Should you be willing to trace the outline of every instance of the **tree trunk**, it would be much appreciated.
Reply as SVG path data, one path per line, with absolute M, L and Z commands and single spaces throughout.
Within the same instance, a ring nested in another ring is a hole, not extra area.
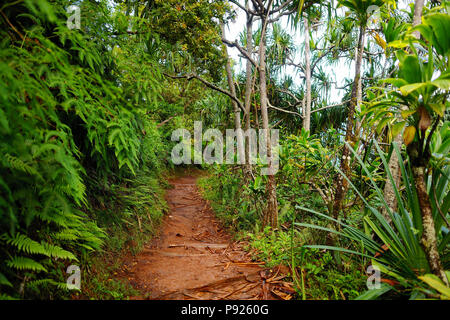
M 272 167 L 272 158 L 271 142 L 269 130 L 268 109 L 268 101 L 266 83 L 266 66 L 265 57 L 266 43 L 265 45 L 266 22 L 264 18 L 262 20 L 262 29 L 259 50 L 259 66 L 260 88 L 260 99 L 261 107 L 262 127 L 264 129 L 267 146 L 268 168 Z M 266 189 L 268 200 L 266 211 L 264 214 L 263 224 L 276 228 L 278 224 L 278 210 L 276 192 L 276 184 L 274 174 L 269 174 Z
M 361 73 L 361 67 L 363 55 L 363 48 L 364 50 L 363 42 L 365 30 L 365 26 L 361 25 L 359 30 L 358 51 L 355 63 L 355 75 L 351 95 L 351 99 L 349 104 L 345 140 L 351 147 L 355 141 L 353 130 L 353 124 L 355 108 L 357 102 L 358 82 L 360 81 Z M 333 217 L 337 219 L 342 208 L 342 203 L 348 189 L 348 182 L 344 179 L 342 175 L 338 174 L 336 178 L 336 189 L 333 207 Z M 342 155 L 340 162 L 341 171 L 343 172 L 348 179 L 351 179 L 350 160 L 350 150 L 344 143 Z
M 309 43 L 310 39 L 309 34 L 309 25 L 307 17 L 305 15 L 304 19 L 305 33 L 305 67 L 306 89 L 306 104 L 304 114 L 303 122 L 303 126 L 306 131 L 310 131 L 311 106 L 311 74 L 310 51 L 310 47 Z
M 360 76 L 357 86 L 357 103 L 358 109 L 360 112 L 360 107 L 362 100 L 362 79 Z M 356 119 L 355 137 L 359 139 L 360 137 L 360 132 L 362 123 L 361 122 L 359 119 Z M 363 49 L 365 45 L 365 34 L 363 34 L 362 45 Z
M 434 220 L 432 214 L 431 205 L 425 182 L 426 176 L 426 169 L 429 159 L 429 150 L 423 150 L 423 145 L 419 146 L 423 152 L 419 153 L 411 148 L 407 149 L 411 164 L 420 207 L 423 229 L 421 239 L 421 244 L 425 252 L 431 271 L 443 280 L 448 287 L 449 283 L 443 268 L 441 262 L 438 250 Z M 424 4 L 424 0 L 416 0 L 413 19 L 413 27 L 421 23 L 421 18 Z M 417 30 L 412 34 L 419 40 L 420 34 Z M 425 130 L 423 130 L 421 135 L 425 135 Z
M 417 25 L 421 24 L 421 20 L 424 3 L 425 0 L 415 0 L 414 14 L 413 19 L 412 26 L 417 26 Z M 419 39 L 420 35 L 419 31 L 417 30 L 413 32 L 413 35 L 418 39 Z
M 394 150 L 388 164 L 390 171 L 392 175 L 397 189 L 399 188 L 401 180 L 401 176 L 398 156 Z M 395 195 L 394 188 L 390 180 L 387 177 L 386 184 L 384 190 L 384 197 L 387 204 L 391 210 L 395 212 L 397 209 L 397 199 Z M 412 25 L 415 26 L 421 23 L 421 18 L 424 4 L 424 0 L 416 0 L 415 3 L 413 20 Z M 395 136 L 393 142 L 397 144 L 397 146 L 401 147 L 403 142 L 402 139 L 402 134 L 397 134 L 399 135 Z M 385 207 L 383 207 L 381 212 L 387 221 L 391 224 L 391 219 Z M 418 40 L 420 36 L 419 31 L 414 31 L 413 34 Z
M 252 83 L 253 77 L 252 68 L 252 64 L 248 58 L 246 64 L 246 72 L 245 93 L 244 106 L 245 112 L 244 116 L 245 120 L 245 127 L 246 133 L 251 127 L 250 121 L 251 109 L 251 96 L 253 87 Z M 248 14 L 246 23 L 247 31 L 247 35 L 246 40 L 247 42 L 246 49 L 249 55 L 251 55 L 253 50 L 253 34 L 252 27 L 253 23 L 252 16 Z M 246 159 L 245 170 L 244 174 L 248 180 L 252 176 L 252 166 L 250 162 L 250 138 L 248 134 L 245 143 L 245 153 Z M 249 7 L 248 0 L 246 5 L 247 11 Z
M 240 160 L 245 159 L 244 144 L 243 137 L 241 129 L 241 125 L 240 110 L 238 105 L 235 100 L 231 100 L 232 102 L 234 117 L 234 121 L 235 129 L 237 132 L 236 136 L 237 142 L 237 153 Z M 230 93 L 236 98 L 236 92 L 232 72 L 230 61 L 227 50 L 227 46 L 223 45 L 223 49 L 226 60 L 226 64 L 225 66 Z M 225 25 L 221 24 L 222 37 L 225 38 L 225 33 L 224 26 Z
M 448 287 L 448 281 L 441 263 L 439 253 L 437 248 L 437 244 L 434 221 L 432 214 L 431 205 L 425 183 L 425 166 L 413 166 L 412 170 L 413 172 L 415 185 L 417 192 L 421 212 L 423 229 L 421 240 L 421 244 L 427 256 L 431 271 L 445 282 Z
M 388 165 L 388 170 L 390 171 L 394 181 L 396 190 L 399 190 L 401 179 L 401 174 L 399 164 L 399 159 L 395 150 L 393 150 Z M 395 212 L 397 209 L 397 200 L 394 189 L 394 186 L 388 176 L 386 182 L 384 189 L 384 197 L 387 204 L 391 211 Z M 381 213 L 389 224 L 393 223 L 392 222 L 391 218 L 386 208 L 383 206 L 381 209 Z M 394 139 L 393 143 L 395 143 L 400 148 L 402 144 L 402 135 L 398 134 Z

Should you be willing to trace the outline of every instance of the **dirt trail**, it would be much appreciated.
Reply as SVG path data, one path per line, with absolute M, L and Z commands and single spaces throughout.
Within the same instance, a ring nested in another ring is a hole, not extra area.
M 270 270 L 261 268 L 257 262 L 252 262 L 248 254 L 242 249 L 241 244 L 232 242 L 230 237 L 215 218 L 207 202 L 202 198 L 197 189 L 195 176 L 182 176 L 169 181 L 175 188 L 168 190 L 166 198 L 170 209 L 169 214 L 165 216 L 161 229 L 160 235 L 147 245 L 142 252 L 133 257 L 127 272 L 123 275 L 143 295 L 133 299 L 263 299 L 286 298 L 292 290 L 289 285 L 281 281 L 282 276 L 281 267 Z

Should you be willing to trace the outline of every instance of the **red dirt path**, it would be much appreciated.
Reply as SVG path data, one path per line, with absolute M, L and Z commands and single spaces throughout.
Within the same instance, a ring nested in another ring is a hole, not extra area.
M 202 198 L 197 189 L 195 176 L 182 176 L 168 181 L 173 185 L 173 189 L 168 190 L 166 197 L 169 205 L 169 214 L 164 217 L 159 236 L 145 246 L 144 250 L 134 257 L 130 269 L 123 275 L 142 295 L 131 299 L 235 299 L 239 300 L 250 299 L 273 299 L 281 296 L 286 297 L 286 291 L 282 292 L 278 289 L 274 289 L 276 284 L 284 283 L 284 288 L 293 291 L 281 280 L 283 276 L 279 267 L 272 270 L 264 269 L 256 262 L 252 262 L 248 254 L 242 248 L 240 243 L 233 243 L 230 237 L 215 217 L 206 201 Z

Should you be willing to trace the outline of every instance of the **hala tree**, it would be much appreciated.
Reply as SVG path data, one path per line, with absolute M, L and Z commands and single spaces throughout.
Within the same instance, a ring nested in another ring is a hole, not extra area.
M 269 101 L 267 86 L 267 63 L 266 59 L 267 53 L 267 33 L 269 26 L 280 19 L 281 17 L 295 14 L 299 15 L 304 6 L 310 6 L 312 3 L 304 4 L 304 1 L 290 0 L 285 1 L 271 0 L 251 0 L 252 8 L 248 4 L 244 6 L 237 1 L 231 1 L 235 4 L 247 14 L 247 16 L 252 15 L 260 21 L 260 31 L 259 44 L 257 54 L 257 60 L 252 59 L 251 52 L 248 52 L 237 43 L 237 41 L 233 42 L 223 39 L 223 42 L 229 46 L 235 47 L 257 68 L 259 79 L 259 93 L 262 123 L 262 129 L 265 129 L 266 134 L 268 165 L 270 169 L 272 166 L 272 153 L 270 139 L 268 134 L 269 122 L 268 108 L 272 106 Z M 276 182 L 273 174 L 269 174 L 266 187 L 267 201 L 267 207 L 265 211 L 263 224 L 277 227 L 278 223 L 278 205 L 276 191 Z
M 352 13 L 359 28 L 359 33 L 357 49 L 357 55 L 355 63 L 355 73 L 348 111 L 345 137 L 345 141 L 352 145 L 355 143 L 355 137 L 353 125 L 354 120 L 355 108 L 357 104 L 358 90 L 358 86 L 361 76 L 361 68 L 363 56 L 364 45 L 364 39 L 367 23 L 369 18 L 374 11 L 370 9 L 377 7 L 381 7 L 385 2 L 382 0 L 373 0 L 369 1 L 361 0 L 344 0 L 339 2 L 341 6 L 347 7 Z M 333 207 L 333 215 L 336 219 L 342 209 L 342 202 L 348 189 L 348 182 L 339 174 L 336 179 L 336 192 Z M 350 176 L 350 151 L 347 143 L 344 147 L 340 161 L 341 170 L 346 176 Z
M 419 232 L 421 233 L 421 244 L 425 252 L 432 272 L 448 284 L 440 258 L 437 246 L 436 233 L 440 231 L 436 229 L 435 221 L 438 217 L 432 208 L 431 202 L 427 191 L 426 180 L 430 172 L 430 161 L 432 157 L 430 147 L 432 139 L 449 105 L 448 98 L 450 87 L 450 40 L 448 36 L 450 29 L 450 16 L 442 11 L 442 7 L 438 7 L 423 17 L 421 24 L 411 29 L 409 34 L 402 40 L 394 42 L 390 45 L 401 49 L 396 52 L 396 57 L 399 63 L 398 77 L 384 80 L 394 86 L 387 99 L 381 95 L 379 100 L 373 104 L 371 109 L 383 114 L 386 122 L 393 117 L 395 110 L 404 119 L 396 124 L 397 130 L 404 128 L 403 140 L 406 145 L 414 181 L 421 217 Z M 416 37 L 410 33 L 419 31 L 422 38 Z M 387 108 L 392 105 L 397 109 Z

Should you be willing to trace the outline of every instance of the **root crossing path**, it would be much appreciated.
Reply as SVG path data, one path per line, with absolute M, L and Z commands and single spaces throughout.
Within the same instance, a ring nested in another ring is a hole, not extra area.
M 163 220 L 160 235 L 151 242 L 137 255 L 133 257 L 124 275 L 130 282 L 142 295 L 131 299 L 201 299 L 273 299 L 290 297 L 289 292 L 293 291 L 289 284 L 280 280 L 284 278 L 282 268 L 264 269 L 261 263 L 252 261 L 249 256 L 242 248 L 242 244 L 232 242 L 230 237 L 215 217 L 208 204 L 200 195 L 197 188 L 195 176 L 182 176 L 169 181 L 174 187 L 167 192 L 167 198 L 170 210 Z

